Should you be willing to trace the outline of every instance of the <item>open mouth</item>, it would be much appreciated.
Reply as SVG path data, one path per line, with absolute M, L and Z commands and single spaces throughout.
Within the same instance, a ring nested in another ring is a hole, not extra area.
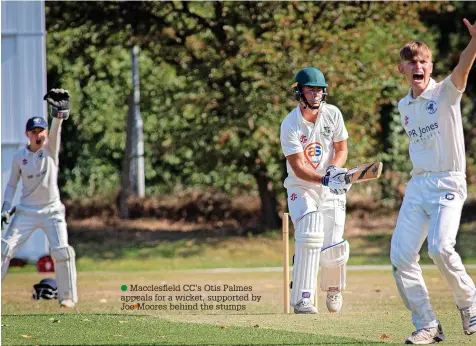
M 424 74 L 423 73 L 417 72 L 418 73 L 414 73 L 413 76 L 413 80 L 418 81 L 423 81 L 424 77 Z
M 40 145 L 41 143 L 41 139 L 37 139 L 36 142 L 36 144 Z

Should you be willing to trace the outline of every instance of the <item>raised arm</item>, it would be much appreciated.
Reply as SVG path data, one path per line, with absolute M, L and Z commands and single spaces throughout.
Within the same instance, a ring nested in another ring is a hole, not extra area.
M 475 59 L 476 55 L 476 21 L 473 25 L 464 17 L 463 21 L 467 28 L 471 36 L 471 40 L 467 46 L 463 51 L 460 56 L 459 61 L 457 65 L 453 71 L 451 75 L 451 80 L 455 86 L 459 90 L 463 90 L 466 86 L 468 76 Z
M 51 152 L 55 154 L 55 157 L 58 157 L 61 139 L 61 126 L 63 119 L 53 118 L 51 128 L 49 132 L 48 139 L 48 146 Z
M 46 100 L 50 107 L 50 113 L 53 118 L 52 124 L 49 135 L 48 140 L 48 145 L 51 152 L 55 154 L 56 157 L 58 157 L 61 135 L 61 124 L 63 120 L 67 120 L 69 117 L 69 94 L 67 90 L 61 89 L 52 89 L 44 96 L 44 100 Z

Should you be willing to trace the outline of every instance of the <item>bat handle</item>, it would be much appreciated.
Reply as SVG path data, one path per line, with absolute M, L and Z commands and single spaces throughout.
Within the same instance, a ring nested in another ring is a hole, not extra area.
M 345 174 L 344 176 L 345 182 L 346 184 L 350 184 L 351 183 L 352 175 L 354 174 Z

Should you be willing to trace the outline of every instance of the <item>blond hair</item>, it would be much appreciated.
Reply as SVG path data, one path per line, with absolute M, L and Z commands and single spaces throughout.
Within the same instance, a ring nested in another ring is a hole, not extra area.
M 420 41 L 412 41 L 408 43 L 407 43 L 404 47 L 400 49 L 400 57 L 402 61 L 408 61 L 413 60 L 414 57 L 421 56 L 428 56 L 430 61 L 432 61 L 432 53 L 430 49 L 424 42 Z

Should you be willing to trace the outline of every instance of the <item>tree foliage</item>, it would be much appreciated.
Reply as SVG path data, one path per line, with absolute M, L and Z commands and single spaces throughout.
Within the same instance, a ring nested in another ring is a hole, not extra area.
M 419 14 L 447 12 L 449 7 L 436 3 L 320 2 L 46 2 L 49 87 L 61 85 L 69 88 L 73 96 L 73 121 L 66 126 L 67 139 L 62 154 L 62 189 L 66 194 L 89 196 L 117 189 L 119 184 L 120 164 L 124 150 L 127 101 L 131 88 L 130 51 L 133 45 L 140 45 L 141 112 L 144 120 L 146 164 L 146 184 L 148 193 L 168 191 L 186 186 L 213 186 L 231 193 L 254 191 L 260 195 L 265 226 L 278 226 L 277 199 L 283 194 L 282 182 L 286 173 L 279 142 L 279 123 L 295 105 L 289 90 L 294 74 L 303 67 L 314 66 L 324 71 L 329 84 L 329 102 L 342 109 L 349 133 L 349 166 L 380 158 L 394 171 L 408 170 L 405 148 L 406 139 L 396 115 L 396 103 L 408 90 L 396 68 L 399 48 L 411 39 L 420 38 L 436 48 L 437 31 L 427 29 Z

